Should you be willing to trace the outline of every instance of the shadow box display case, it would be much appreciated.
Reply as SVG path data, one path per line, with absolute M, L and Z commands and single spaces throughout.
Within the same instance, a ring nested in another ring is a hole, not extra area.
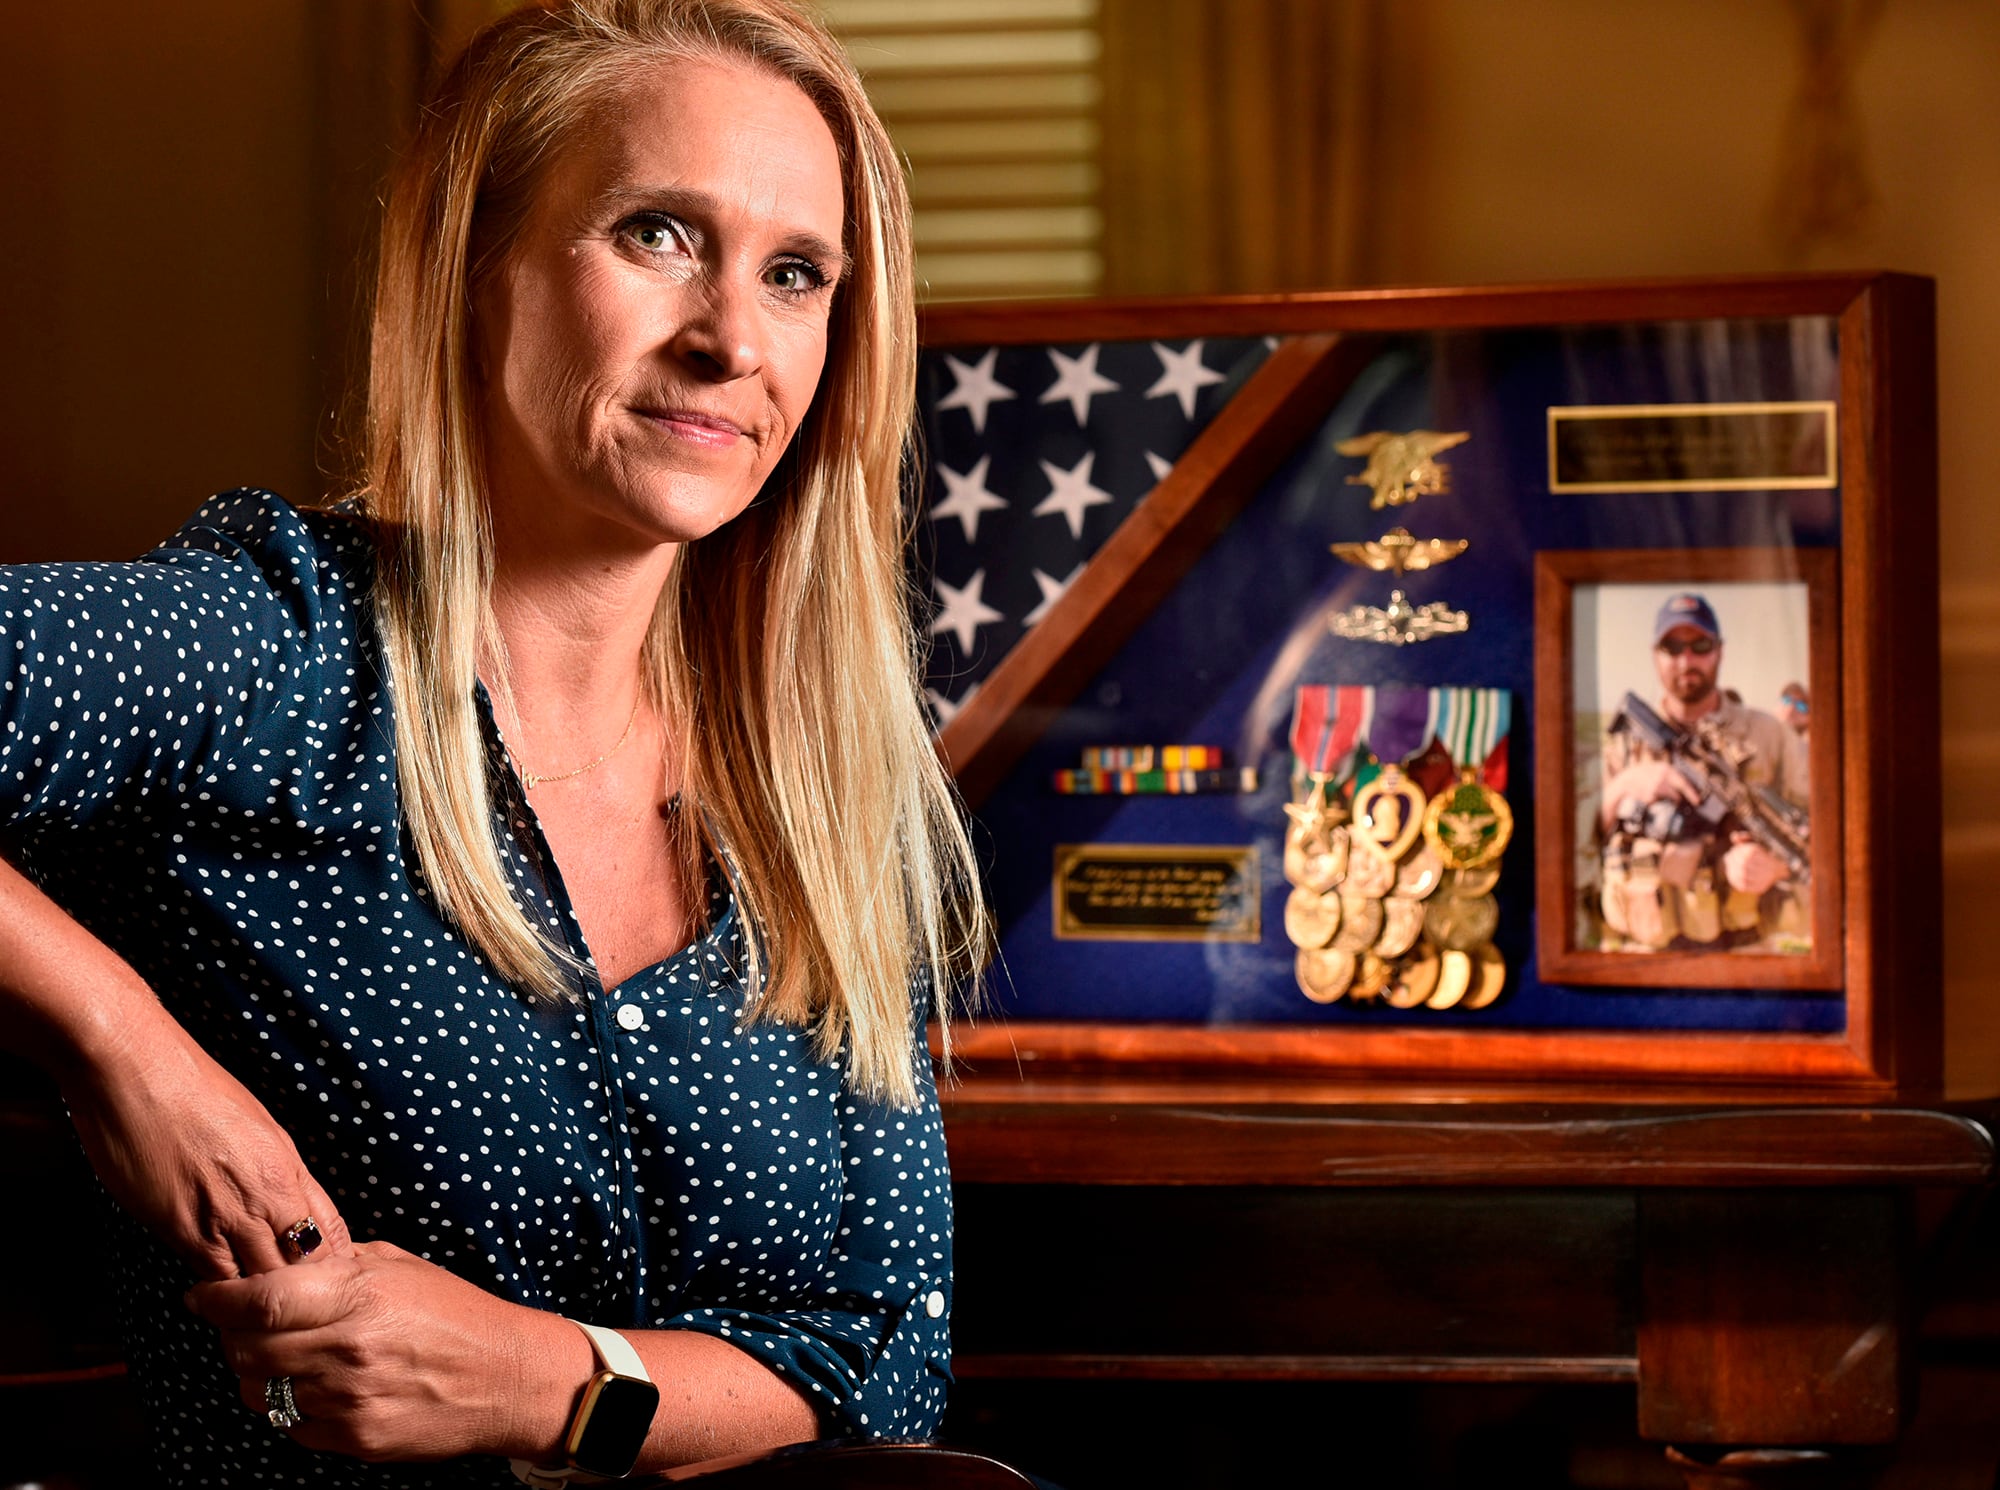
M 1939 827 L 1933 294 L 1929 281 L 1885 273 L 1136 302 L 940 306 L 923 320 L 917 582 L 932 601 L 929 691 L 945 752 L 973 811 L 1001 936 L 987 1017 L 960 1027 L 956 1046 L 976 1069 L 1363 1073 L 1380 1077 L 1792 1084 L 1918 1096 L 1939 1083 Z

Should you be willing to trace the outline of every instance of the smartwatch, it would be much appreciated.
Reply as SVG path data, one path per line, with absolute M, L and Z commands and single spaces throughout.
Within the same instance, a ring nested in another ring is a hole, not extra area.
M 510 1462 L 514 1473 L 525 1484 L 540 1490 L 629 1476 L 645 1443 L 660 1400 L 659 1388 L 652 1382 L 639 1355 L 623 1336 L 612 1330 L 571 1320 L 589 1339 L 601 1368 L 586 1384 L 564 1439 L 565 1464 L 545 1467 L 520 1460 Z

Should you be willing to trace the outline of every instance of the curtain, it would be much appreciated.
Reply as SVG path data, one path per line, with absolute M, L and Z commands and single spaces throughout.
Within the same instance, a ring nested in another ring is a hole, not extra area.
M 1102 0 L 1102 130 L 1104 291 L 1113 295 L 1237 292 L 1334 287 L 1355 282 L 1362 266 L 1361 217 L 1381 28 L 1375 0 Z

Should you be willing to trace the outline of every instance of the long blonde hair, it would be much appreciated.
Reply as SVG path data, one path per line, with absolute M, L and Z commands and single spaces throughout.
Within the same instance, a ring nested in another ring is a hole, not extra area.
M 502 656 L 488 601 L 492 570 L 470 309 L 474 287 L 506 258 L 548 165 L 571 132 L 660 63 L 692 58 L 744 61 L 795 83 L 825 117 L 842 159 L 849 268 L 836 292 L 821 388 L 794 441 L 758 500 L 728 525 L 680 550 L 644 649 L 649 684 L 684 763 L 682 809 L 726 867 L 749 933 L 751 1016 L 811 1027 L 823 1059 L 846 1051 L 853 1088 L 910 1103 L 922 1035 L 910 1016 L 913 978 L 945 994 L 983 959 L 991 938 L 957 798 L 935 754 L 919 693 L 918 654 L 901 558 L 906 532 L 898 488 L 914 391 L 916 345 L 908 199 L 893 149 L 843 54 L 823 29 L 780 0 L 560 0 L 514 12 L 475 37 L 428 105 L 387 201 L 373 326 L 364 505 L 377 524 L 377 611 L 392 694 L 402 805 L 425 881 L 437 904 L 506 979 L 544 998 L 574 997 L 565 955 L 531 921 L 501 860 L 490 811 L 488 764 L 474 695 L 480 662 Z

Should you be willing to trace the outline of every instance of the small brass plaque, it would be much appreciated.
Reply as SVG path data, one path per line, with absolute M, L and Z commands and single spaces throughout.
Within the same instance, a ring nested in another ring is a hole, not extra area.
M 1058 845 L 1055 855 L 1053 895 L 1056 938 L 1064 939 L 1156 941 L 1258 941 L 1261 937 L 1258 859 L 1254 846 L 1164 845 Z
M 1830 401 L 1805 402 L 1549 407 L 1548 412 L 1549 490 L 1560 493 L 1828 489 L 1837 485 L 1836 405 Z

